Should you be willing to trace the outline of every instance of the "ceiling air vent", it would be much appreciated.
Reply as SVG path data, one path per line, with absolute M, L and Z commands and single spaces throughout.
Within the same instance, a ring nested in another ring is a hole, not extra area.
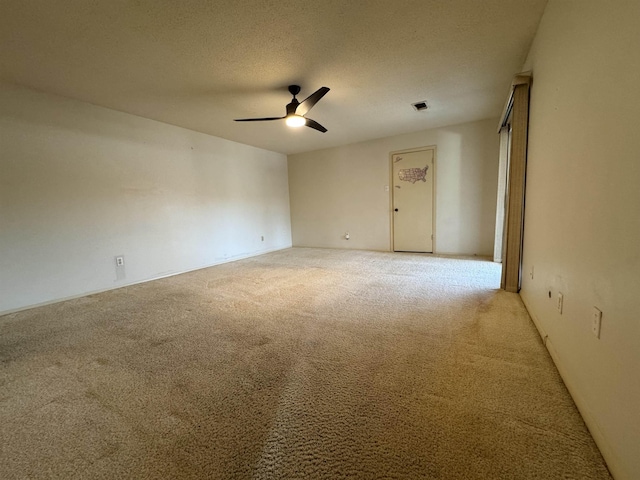
M 426 101 L 422 101 L 414 103 L 413 102 L 412 107 L 417 111 L 422 111 L 427 110 L 428 106 Z

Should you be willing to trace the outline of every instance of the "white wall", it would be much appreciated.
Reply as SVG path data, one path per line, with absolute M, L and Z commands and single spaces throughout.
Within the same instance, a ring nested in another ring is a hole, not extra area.
M 0 312 L 115 287 L 291 246 L 286 156 L 80 102 L 7 85 L 0 85 Z M 125 279 L 116 280 L 114 255 L 125 255 Z
M 383 188 L 390 183 L 390 152 L 427 146 L 436 145 L 436 202 L 435 247 L 437 253 L 493 255 L 499 140 L 496 130 L 498 119 L 486 120 L 391 137 L 340 147 L 288 156 L 293 242 L 296 246 L 390 250 L 390 207 L 390 193 Z M 348 241 L 343 238 L 347 230 L 352 238 Z
M 640 133 L 638 121 L 640 117 L 640 27 L 640 1 L 552 0 L 547 7 L 524 70 L 533 70 L 528 159 L 522 297 L 543 335 L 548 335 L 548 344 L 560 371 L 616 479 L 640 479 Z M 601 339 L 591 334 L 591 316 L 594 305 L 603 311 Z M 555 297 L 560 290 L 564 295 L 564 309 L 561 316 L 555 309 Z M 534 280 L 528 277 L 530 266 L 534 266 Z

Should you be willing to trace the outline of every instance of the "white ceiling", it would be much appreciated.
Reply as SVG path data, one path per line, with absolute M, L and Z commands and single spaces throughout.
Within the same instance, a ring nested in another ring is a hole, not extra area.
M 0 79 L 274 151 L 296 153 L 453 124 L 499 116 L 512 78 L 522 66 L 547 0 L 59 0 L 1 0 L 0 5 Z M 234 118 L 284 115 L 284 106 L 292 99 L 286 88 L 290 84 L 301 84 L 300 101 L 323 85 L 332 89 L 307 115 L 327 127 L 327 134 L 307 128 L 290 129 L 283 122 L 237 123 Z M 414 112 L 410 103 L 426 100 L 431 108 L 424 112 Z

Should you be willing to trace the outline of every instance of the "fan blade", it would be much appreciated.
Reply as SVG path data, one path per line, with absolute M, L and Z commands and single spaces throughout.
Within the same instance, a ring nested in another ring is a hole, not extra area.
M 306 126 L 317 130 L 323 133 L 327 132 L 327 129 L 317 122 L 311 119 L 307 118 L 305 118 L 306 122 Z
M 265 118 L 258 118 L 238 119 L 234 119 L 234 121 L 241 122 L 259 121 L 263 121 L 280 120 L 286 118 L 284 117 L 267 117 Z
M 304 116 L 330 89 L 327 87 L 322 87 L 312 94 L 299 104 L 297 108 L 295 113 L 298 115 Z

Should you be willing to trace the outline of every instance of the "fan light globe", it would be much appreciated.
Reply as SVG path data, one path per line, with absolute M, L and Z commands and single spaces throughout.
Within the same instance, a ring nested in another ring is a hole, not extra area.
M 286 118 L 286 124 L 291 127 L 300 127 L 305 125 L 307 120 L 303 117 L 299 115 L 291 115 Z

